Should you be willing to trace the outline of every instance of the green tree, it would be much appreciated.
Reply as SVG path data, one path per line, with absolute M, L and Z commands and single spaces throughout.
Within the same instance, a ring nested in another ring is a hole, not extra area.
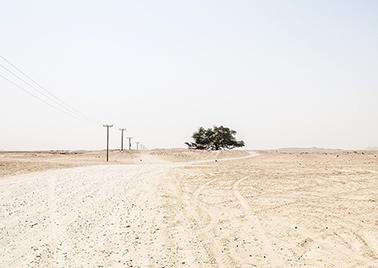
M 233 149 L 233 148 L 242 147 L 245 145 L 243 141 L 237 141 L 235 137 L 237 133 L 236 131 L 226 127 L 222 126 L 218 127 L 214 126 L 215 127 L 206 129 L 202 127 L 199 128 L 198 131 L 194 132 L 192 136 L 194 142 L 188 142 L 184 143 L 191 149 L 212 150 Z

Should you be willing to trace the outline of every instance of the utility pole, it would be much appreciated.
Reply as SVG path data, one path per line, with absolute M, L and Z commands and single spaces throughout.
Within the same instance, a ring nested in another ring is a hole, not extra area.
M 123 132 L 127 129 L 122 128 L 118 129 L 121 131 L 121 151 L 123 151 L 123 139 L 124 141 L 123 136 Z
M 113 125 L 104 125 L 102 126 L 107 128 L 107 149 L 106 158 L 106 162 L 108 162 L 109 158 L 109 128 L 113 127 Z
M 129 141 L 129 147 L 128 145 L 130 151 L 131 149 L 131 139 L 134 137 L 127 137 Z
M 139 148 L 139 142 L 136 142 L 137 147 L 137 151 Z

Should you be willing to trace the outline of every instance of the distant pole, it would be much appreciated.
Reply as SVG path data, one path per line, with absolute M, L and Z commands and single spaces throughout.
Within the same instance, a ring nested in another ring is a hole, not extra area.
M 113 125 L 104 125 L 102 126 L 107 128 L 107 149 L 106 158 L 106 162 L 108 162 L 109 158 L 109 128 L 113 127 Z
M 124 150 L 123 145 L 123 139 L 124 141 L 123 136 L 123 134 L 126 129 L 122 128 L 118 129 L 121 131 L 121 151 L 123 151 Z
M 131 150 L 131 139 L 134 137 L 127 137 L 129 141 L 129 150 Z
M 136 142 L 137 148 L 138 151 L 139 149 L 139 142 Z

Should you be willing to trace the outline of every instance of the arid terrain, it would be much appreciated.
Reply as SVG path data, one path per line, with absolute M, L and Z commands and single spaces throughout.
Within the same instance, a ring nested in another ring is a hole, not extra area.
M 259 267 L 378 267 L 378 151 L 309 150 L 297 149 L 251 152 L 246 151 L 216 152 L 178 150 L 124 151 L 111 151 L 109 164 L 104 163 L 104 152 L 0 152 L 0 267 Z

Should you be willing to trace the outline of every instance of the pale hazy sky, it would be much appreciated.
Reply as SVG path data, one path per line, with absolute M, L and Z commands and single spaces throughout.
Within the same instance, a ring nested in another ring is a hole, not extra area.
M 135 137 L 149 147 L 182 147 L 197 127 L 223 124 L 238 131 L 238 137 L 246 142 L 248 148 L 303 147 L 313 146 L 326 147 L 361 148 L 378 145 L 378 1 L 371 0 L 245 1 L 176 1 L 78 1 L 2 0 L 0 7 L 0 55 L 7 58 L 46 88 L 78 110 L 99 121 L 116 124 L 111 133 L 112 147 L 119 147 L 119 126 L 129 129 L 127 134 Z M 61 149 L 80 149 L 103 148 L 105 144 L 105 129 L 100 125 L 80 121 L 58 112 L 26 94 L 0 77 L 0 113 L 1 117 L 0 150 Z M 16 80 L 0 67 L 0 74 Z

